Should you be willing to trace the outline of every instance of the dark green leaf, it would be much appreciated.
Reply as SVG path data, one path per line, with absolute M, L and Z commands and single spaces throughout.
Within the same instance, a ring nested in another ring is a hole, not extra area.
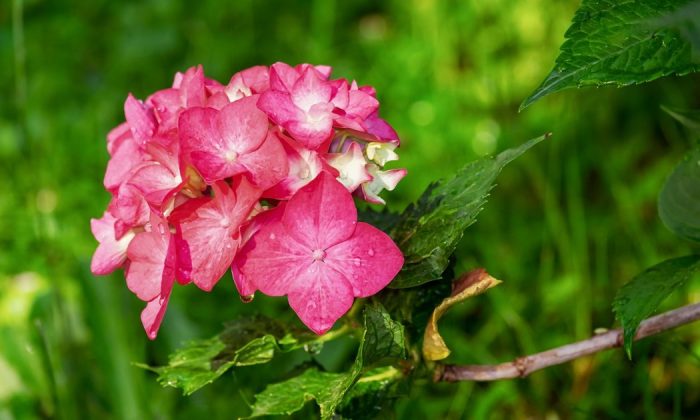
M 399 221 L 390 233 L 404 254 L 405 264 L 398 276 L 389 286 L 393 288 L 403 288 L 416 286 L 430 281 L 439 279 L 447 266 L 449 257 L 454 251 L 466 228 L 475 222 L 477 216 L 485 204 L 497 176 L 504 167 L 527 150 L 547 137 L 547 135 L 526 142 L 518 147 L 507 150 L 494 157 L 484 158 L 470 163 L 460 169 L 454 177 L 445 181 L 439 181 L 430 185 L 417 202 L 411 205 L 403 212 Z
M 344 373 L 334 373 L 322 372 L 315 368 L 309 369 L 300 375 L 286 381 L 270 385 L 263 391 L 255 396 L 256 401 L 252 408 L 251 417 L 266 415 L 290 414 L 301 409 L 308 400 L 315 400 L 321 411 L 321 417 L 325 419 L 332 417 L 336 409 L 343 400 L 346 393 L 355 382 L 366 366 L 379 363 L 391 358 L 396 359 L 405 357 L 403 327 L 391 319 L 382 306 L 378 302 L 366 307 L 364 321 L 364 331 L 356 359 L 351 369 Z
M 613 309 L 624 330 L 624 346 L 629 358 L 631 356 L 631 349 L 637 329 L 640 323 L 654 312 L 663 300 L 675 290 L 684 284 L 700 266 L 700 256 L 692 255 L 668 260 L 653 266 L 637 276 L 619 290 L 613 304 Z
M 364 366 L 376 365 L 380 363 L 389 361 L 394 362 L 397 358 L 406 359 L 406 354 L 404 328 L 402 324 L 393 320 L 381 304 L 375 303 L 366 307 L 364 314 L 365 332 L 362 344 L 362 361 Z
M 388 366 L 371 370 L 362 375 L 346 395 L 338 411 L 344 418 L 385 419 L 393 414 L 391 410 L 397 398 L 408 393 L 408 385 L 402 373 L 394 367 Z
M 388 232 L 399 220 L 400 214 L 390 212 L 385 206 L 382 210 L 375 210 L 369 207 L 358 211 L 358 220 L 372 225 L 383 231 Z
M 678 236 L 695 241 L 700 241 L 700 147 L 695 147 L 674 170 L 667 180 L 660 193 L 658 205 L 659 216 L 667 227 Z
M 137 365 L 158 373 L 158 380 L 162 385 L 181 388 L 184 394 L 188 395 L 213 381 L 234 366 L 244 366 L 267 363 L 280 351 L 289 351 L 324 340 L 313 334 L 283 326 L 281 323 L 261 316 L 243 318 L 228 324 L 223 332 L 217 336 L 209 339 L 192 341 L 172 354 L 169 359 L 168 365 L 159 367 L 151 367 L 141 364 Z
M 620 86 L 647 82 L 668 75 L 683 75 L 700 70 L 697 51 L 698 27 L 700 20 L 700 2 L 696 0 L 584 0 L 575 15 L 552 71 L 530 97 L 523 102 L 521 110 L 548 94 L 570 88 L 594 85 L 614 84 Z

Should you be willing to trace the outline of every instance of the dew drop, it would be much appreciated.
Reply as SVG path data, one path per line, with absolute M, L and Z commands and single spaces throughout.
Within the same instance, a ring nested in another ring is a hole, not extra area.
M 240 298 L 240 300 L 244 303 L 251 303 L 254 299 L 255 295 L 253 294 L 245 296 L 241 295 Z
M 361 260 L 358 258 L 354 258 L 353 260 L 353 264 L 358 267 L 361 266 Z
M 370 248 L 368 251 L 368 255 L 371 257 L 375 255 L 375 251 L 374 250 Z
M 160 234 L 163 235 L 165 234 L 165 229 L 163 225 L 162 224 L 158 224 L 158 229 Z
M 273 233 L 272 232 L 269 236 L 270 241 L 271 240 L 275 240 L 276 239 L 276 235 Z

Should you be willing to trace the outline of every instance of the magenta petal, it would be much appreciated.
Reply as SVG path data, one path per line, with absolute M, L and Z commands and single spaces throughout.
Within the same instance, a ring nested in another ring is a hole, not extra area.
M 277 62 L 270 67 L 269 80 L 271 90 L 284 91 L 290 91 L 301 74 L 294 68 L 285 63 Z
M 289 303 L 304 324 L 317 334 L 321 335 L 330 329 L 336 321 L 350 309 L 354 301 L 352 287 L 344 276 L 320 262 L 316 262 L 306 269 L 299 272 L 288 294 Z
M 275 124 L 283 125 L 295 120 L 303 119 L 303 112 L 294 105 L 289 94 L 285 92 L 276 91 L 272 90 L 268 90 L 260 95 L 257 105 Z
M 301 189 L 291 198 L 286 207 L 282 222 L 292 236 L 312 249 L 325 249 L 346 240 L 353 234 L 357 222 L 357 211 L 351 195 L 344 186 L 331 175 L 326 172 L 321 172 L 316 179 Z
M 129 176 L 131 170 L 140 164 L 143 160 L 143 153 L 137 144 L 129 137 L 116 146 L 108 163 L 104 179 L 104 185 L 107 190 L 115 192 L 119 187 Z
M 400 250 L 388 235 L 380 230 L 368 224 L 360 222 L 356 227 L 354 234 L 347 240 L 327 249 L 326 263 L 339 272 L 344 273 L 352 285 L 354 297 L 367 297 L 375 294 L 387 286 L 398 273 L 403 265 L 404 259 Z
M 142 193 L 134 186 L 127 183 L 121 185 L 113 202 L 115 215 L 130 227 L 142 225 L 149 221 L 150 213 L 150 208 Z
M 270 188 L 286 177 L 289 170 L 287 156 L 285 150 L 275 132 L 271 130 L 266 139 L 257 150 L 241 156 L 239 162 L 243 166 L 250 172 L 253 182 L 256 186 L 264 190 Z

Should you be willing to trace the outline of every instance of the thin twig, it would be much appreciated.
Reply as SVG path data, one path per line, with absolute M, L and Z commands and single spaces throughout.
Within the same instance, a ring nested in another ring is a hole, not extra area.
M 536 371 L 551 366 L 560 364 L 607 349 L 623 346 L 623 329 L 614 329 L 582 341 L 566 345 L 531 355 L 518 358 L 511 362 L 492 365 L 449 365 L 439 366 L 435 376 L 435 381 L 490 381 L 504 379 L 523 378 Z M 641 323 L 635 337 L 635 341 L 646 337 L 651 336 L 700 319 L 700 302 L 672 310 L 647 319 Z

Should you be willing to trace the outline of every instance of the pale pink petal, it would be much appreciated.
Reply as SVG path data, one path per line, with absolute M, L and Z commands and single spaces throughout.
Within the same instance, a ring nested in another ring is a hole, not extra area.
M 146 301 L 151 301 L 161 294 L 162 285 L 169 279 L 173 279 L 175 275 L 175 255 L 173 241 L 167 223 L 154 215 L 151 219 L 151 230 L 138 233 L 131 242 L 127 250 L 127 255 L 130 261 L 126 274 L 126 281 L 128 289 L 136 294 L 139 299 Z
M 206 100 L 205 79 L 202 66 L 198 64 L 198 66 L 189 68 L 184 74 L 179 87 L 184 105 L 188 108 L 204 106 Z
M 180 91 L 178 89 L 170 88 L 156 92 L 147 99 L 147 103 L 153 107 L 156 117 L 159 123 L 159 130 L 169 130 L 177 127 L 177 120 L 179 113 L 183 106 L 183 104 Z
M 347 240 L 327 249 L 325 262 L 337 271 L 344 274 L 352 285 L 354 297 L 367 297 L 375 294 L 387 286 L 400 270 L 403 264 L 404 258 L 398 247 L 386 233 L 368 224 L 359 222 L 352 236 Z
M 384 200 L 378 195 L 385 189 L 390 191 L 395 188 L 398 183 L 407 173 L 406 169 L 396 169 L 385 171 L 381 171 L 377 165 L 373 164 L 367 164 L 368 173 L 372 176 L 372 180 L 363 184 L 357 191 L 363 199 L 371 203 L 380 204 L 385 204 Z
M 331 166 L 338 170 L 339 175 L 336 179 L 347 188 L 349 192 L 352 192 L 363 183 L 372 180 L 372 176 L 368 172 L 366 168 L 367 162 L 360 146 L 355 142 L 351 142 L 348 150 L 343 153 L 329 154 L 326 159 Z
M 374 97 L 360 90 L 353 90 L 349 92 L 349 99 L 347 107 L 344 109 L 347 113 L 364 120 L 377 111 L 379 103 Z
M 288 294 L 288 300 L 290 305 L 305 325 L 317 334 L 321 335 L 330 329 L 336 321 L 350 309 L 354 300 L 352 287 L 344 276 L 320 262 L 315 262 L 305 270 L 301 270 L 294 278 L 294 282 Z
M 283 146 L 276 133 L 271 130 L 265 140 L 258 149 L 244 155 L 239 158 L 239 163 L 243 166 L 250 172 L 253 183 L 259 188 L 264 190 L 270 188 L 280 181 L 285 178 L 289 170 L 287 156 Z
M 321 149 L 321 147 L 326 141 L 330 140 L 333 133 L 333 119 L 330 110 L 318 110 L 315 104 L 316 109 L 312 109 L 309 114 L 298 120 L 293 120 L 284 124 L 283 127 L 297 140 L 304 146 L 313 150 Z M 331 106 L 328 104 L 321 104 L 322 107 Z
M 303 63 L 305 64 L 300 64 L 296 66 L 296 70 L 301 74 L 308 68 L 312 68 L 322 77 L 326 80 L 329 78 L 332 71 L 332 67 L 325 65 L 314 65 Z
M 152 109 L 133 97 L 133 95 L 129 94 L 125 102 L 124 107 L 125 116 L 133 137 L 139 144 L 143 145 L 156 133 L 156 120 Z
M 260 93 L 269 89 L 269 69 L 265 66 L 255 66 L 244 70 L 239 73 L 245 85 L 249 87 L 252 93 Z
M 291 198 L 286 207 L 282 222 L 292 236 L 312 249 L 325 249 L 341 242 L 350 237 L 354 231 L 357 220 L 357 210 L 350 194 L 345 187 L 331 175 L 324 171 L 320 173 L 316 179 L 301 189 Z
M 312 67 L 303 72 L 302 77 L 296 81 L 291 92 L 291 98 L 295 106 L 308 113 L 314 105 L 321 103 L 326 104 L 330 102 L 332 90 L 331 85 L 327 82 L 320 78 L 316 71 Z
M 96 275 L 105 275 L 111 273 L 122 265 L 126 259 L 127 247 L 134 236 L 133 232 L 126 232 L 117 240 L 114 229 L 116 218 L 110 213 L 106 211 L 101 219 L 91 219 L 91 229 L 94 236 L 98 240 L 99 244 L 91 260 L 91 272 Z

